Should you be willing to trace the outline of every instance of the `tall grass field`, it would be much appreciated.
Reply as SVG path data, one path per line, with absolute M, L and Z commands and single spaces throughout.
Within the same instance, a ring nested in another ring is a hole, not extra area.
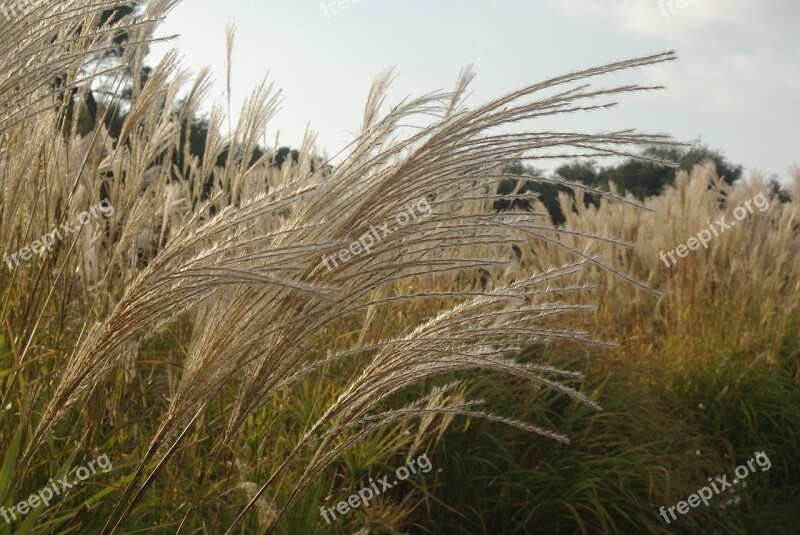
M 677 57 L 668 51 L 575 71 L 466 106 L 473 70 L 465 68 L 450 90 L 414 96 L 390 108 L 384 105 L 394 72 L 379 72 L 370 90 L 357 138 L 335 162 L 322 156 L 312 133 L 291 159 L 263 141 L 282 97 L 275 84 L 257 86 L 233 123 L 229 103 L 211 100 L 211 72 L 185 70 L 174 51 L 145 70 L 145 56 L 174 0 L 151 0 L 132 9 L 129 2 L 65 0 L 32 4 L 12 21 L 0 17 L 0 246 L 0 534 L 306 534 L 797 533 L 800 472 L 800 168 L 781 199 L 757 172 L 729 185 L 710 161 L 685 170 L 641 150 L 680 146 L 670 136 L 633 129 L 599 132 L 537 131 L 531 118 L 611 113 L 618 100 L 663 88 L 611 83 L 617 71 L 656 69 Z M 606 189 L 531 173 L 509 194 L 500 188 L 513 164 L 588 157 L 598 161 L 631 158 L 674 169 L 675 180 L 658 195 L 641 200 L 612 185 Z M 698 506 L 674 508 L 726 473 L 730 481 L 757 453 L 769 461 Z M 536 191 L 520 187 L 523 181 L 564 188 L 558 200 L 566 221 L 556 227 Z M 208 128 L 202 157 L 192 151 L 192 125 L 203 116 Z M 526 208 L 495 209 L 502 200 L 524 200 Z M 228 29 L 228 59 L 233 56 L 233 29 Z

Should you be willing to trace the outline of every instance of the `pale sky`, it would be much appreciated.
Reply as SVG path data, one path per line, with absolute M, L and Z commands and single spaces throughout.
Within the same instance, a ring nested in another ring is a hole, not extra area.
M 269 131 L 270 142 L 279 128 L 282 145 L 299 146 L 307 127 L 317 132 L 319 147 L 332 156 L 347 145 L 360 124 L 370 84 L 377 73 L 392 66 L 398 76 L 387 104 L 435 90 L 452 88 L 461 69 L 471 63 L 477 73 L 467 105 L 472 107 L 544 78 L 603 63 L 675 48 L 681 60 L 608 79 L 668 86 L 664 91 L 621 98 L 621 105 L 608 111 L 524 124 L 526 130 L 569 128 L 590 132 L 629 127 L 672 135 L 679 141 L 691 142 L 699 138 L 713 149 L 720 149 L 732 162 L 786 179 L 789 165 L 800 164 L 800 1 L 794 0 L 421 0 L 351 0 L 344 10 L 331 0 L 213 0 L 184 0 L 168 17 L 159 33 L 181 35 L 169 45 L 178 48 L 184 66 L 194 71 L 209 64 L 217 82 L 215 95 L 222 102 L 225 76 L 225 23 L 232 20 L 237 26 L 232 79 L 234 108 L 266 77 L 283 90 L 283 104 Z M 168 47 L 155 46 L 149 63 L 155 63 Z

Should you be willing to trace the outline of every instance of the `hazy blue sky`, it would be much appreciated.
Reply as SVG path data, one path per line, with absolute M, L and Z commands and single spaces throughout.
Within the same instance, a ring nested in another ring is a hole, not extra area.
M 185 0 L 169 16 L 160 33 L 182 35 L 170 45 L 178 47 L 185 66 L 195 70 L 204 65 L 212 66 L 220 100 L 224 84 L 224 24 L 231 20 L 238 26 L 233 64 L 233 99 L 236 107 L 265 76 L 283 90 L 284 102 L 269 134 L 280 128 L 282 144 L 298 145 L 307 126 L 319 133 L 319 144 L 330 156 L 348 144 L 361 121 L 363 106 L 372 80 L 379 71 L 394 66 L 399 76 L 392 89 L 389 103 L 437 89 L 451 89 L 461 68 L 472 63 L 477 73 L 467 105 L 473 106 L 546 77 L 623 58 L 676 48 L 681 58 L 677 63 L 655 66 L 610 80 L 665 84 L 667 91 L 623 98 L 620 107 L 559 121 L 527 123 L 525 129 L 566 128 L 596 131 L 625 127 L 668 133 L 687 143 L 700 138 L 713 148 L 719 148 L 733 161 L 784 178 L 790 165 L 800 163 L 800 40 L 796 31 L 800 20 L 800 3 L 795 0 L 545 0 L 351 0 L 345 10 L 326 0 L 327 16 L 319 0 Z M 158 59 L 166 47 L 157 46 L 150 61 Z

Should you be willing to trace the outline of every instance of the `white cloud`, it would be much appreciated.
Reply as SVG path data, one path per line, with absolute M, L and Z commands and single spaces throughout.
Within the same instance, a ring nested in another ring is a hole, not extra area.
M 797 61 L 800 45 L 785 46 L 787 42 L 797 43 L 793 27 L 800 18 L 800 2 L 791 0 L 559 0 L 560 7 L 568 16 L 600 18 L 631 34 L 668 39 L 680 52 L 680 61 L 647 71 L 652 81 L 668 87 L 665 98 L 695 103 L 693 108 L 704 111 L 755 111 L 764 112 L 793 111 L 800 107 L 800 66 Z
M 756 54 L 742 54 L 730 55 L 716 61 L 693 59 L 673 63 L 647 72 L 652 82 L 667 86 L 668 90 L 663 95 L 683 101 L 694 101 L 701 111 L 733 111 L 784 112 L 793 112 L 800 107 L 800 66 L 772 53 L 764 52 Z
M 708 40 L 710 35 L 716 36 L 717 40 L 725 35 L 757 42 L 785 35 L 790 35 L 800 17 L 800 3 L 794 0 L 580 0 L 558 0 L 562 9 L 567 15 L 604 17 L 617 24 L 621 29 L 633 33 L 677 39 L 689 39 Z

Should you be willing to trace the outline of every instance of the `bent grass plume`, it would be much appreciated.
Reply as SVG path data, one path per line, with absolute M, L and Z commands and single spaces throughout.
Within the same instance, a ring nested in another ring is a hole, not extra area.
M 593 309 L 574 300 L 592 288 L 570 286 L 570 279 L 589 264 L 610 270 L 601 260 L 572 247 L 549 226 L 546 213 L 493 213 L 491 209 L 502 167 L 520 159 L 635 156 L 638 146 L 673 143 L 667 136 L 625 130 L 592 134 L 573 132 L 496 133 L 498 128 L 544 116 L 602 110 L 613 106 L 616 96 L 658 88 L 634 85 L 595 87 L 588 82 L 600 75 L 674 60 L 671 51 L 575 72 L 526 87 L 471 110 L 462 101 L 473 73 L 465 69 L 453 89 L 403 101 L 385 114 L 380 110 L 393 76 L 390 70 L 377 76 L 364 111 L 362 131 L 340 165 L 330 168 L 314 162 L 313 135 L 303 145 L 298 163 L 276 171 L 264 157 L 252 163 L 248 158 L 280 102 L 278 93 L 266 83 L 255 91 L 228 137 L 221 133 L 224 113 L 214 108 L 204 162 L 188 156 L 180 170 L 173 169 L 169 155 L 183 147 L 181 126 L 189 123 L 208 92 L 207 71 L 201 72 L 187 98 L 179 106 L 178 95 L 188 78 L 168 54 L 144 86 L 134 83 L 131 106 L 118 139 L 112 141 L 101 123 L 82 139 L 64 117 L 68 101 L 54 107 L 47 81 L 54 69 L 68 73 L 70 86 L 109 82 L 109 71 L 84 72 L 88 61 L 109 46 L 113 30 L 124 28 L 132 33 L 123 60 L 137 73 L 154 27 L 174 2 L 153 0 L 142 13 L 97 30 L 97 13 L 121 4 L 103 1 L 86 9 L 71 1 L 62 13 L 39 7 L 38 16 L 23 16 L 15 30 L 0 37 L 0 170 L 4 185 L 0 232 L 4 245 L 17 242 L 73 212 L 106 189 L 118 211 L 108 229 L 94 229 L 25 273 L 3 274 L 5 312 L 35 279 L 39 295 L 25 317 L 38 318 L 25 333 L 20 362 L 32 359 L 47 307 L 68 305 L 62 289 L 76 283 L 91 297 L 87 315 L 76 325 L 75 341 L 46 394 L 30 399 L 32 435 L 27 439 L 23 460 L 30 459 L 57 425 L 145 340 L 179 318 L 189 318 L 194 328 L 179 380 L 151 443 L 106 522 L 105 533 L 117 533 L 198 417 L 226 387 L 236 388 L 235 404 L 214 445 L 216 454 L 236 444 L 245 421 L 280 389 L 333 362 L 360 362 L 360 372 L 309 427 L 290 455 L 255 494 L 236 522 L 274 485 L 288 485 L 288 501 L 279 505 L 275 523 L 317 476 L 338 457 L 381 426 L 434 415 L 482 417 L 565 442 L 564 434 L 479 409 L 481 403 L 449 395 L 459 383 L 437 389 L 402 408 L 392 408 L 392 397 L 425 379 L 478 369 L 501 371 L 556 391 L 599 410 L 597 404 L 568 383 L 580 375 L 514 359 L 528 345 L 560 339 L 602 345 L 585 332 L 557 329 L 557 318 Z M 445 303 L 432 316 L 399 334 L 368 339 L 313 359 L 308 340 L 341 320 L 366 317 L 378 307 L 399 307 L 424 300 Z M 329 271 L 319 262 L 423 197 L 431 207 L 430 216 L 401 226 L 370 249 Z M 539 273 L 524 273 L 510 246 L 527 243 L 533 236 L 563 250 L 570 260 Z M 452 286 L 460 275 L 482 269 L 491 274 L 486 287 Z M 286 471 L 303 450 L 312 454 L 299 479 L 285 483 Z M 576 232 L 588 240 L 628 247 L 612 237 Z M 215 158 L 227 148 L 230 156 L 223 168 L 215 167 Z M 634 205 L 629 199 L 603 192 L 608 200 Z M 115 72 L 108 87 L 119 90 L 121 75 Z M 203 185 L 211 184 L 210 198 L 201 203 Z M 12 41 L 25 32 L 24 49 Z M 422 122 L 426 125 L 415 131 L 402 126 Z M 613 275 L 646 287 L 619 271 Z M 198 501 L 185 512 L 183 527 Z

